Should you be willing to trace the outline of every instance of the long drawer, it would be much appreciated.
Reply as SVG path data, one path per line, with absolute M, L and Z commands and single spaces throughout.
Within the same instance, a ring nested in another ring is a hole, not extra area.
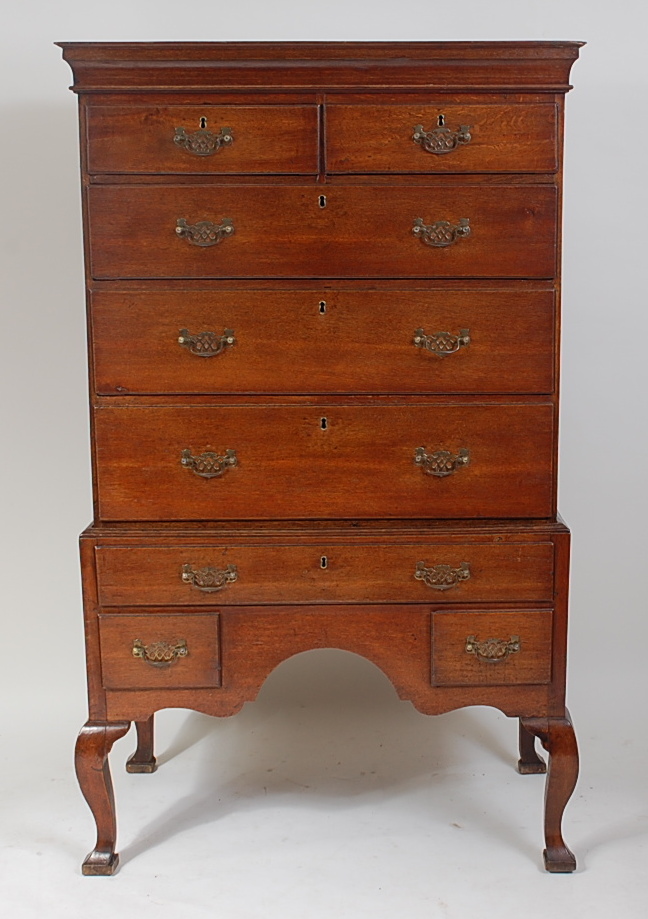
M 101 291 L 92 293 L 92 316 L 95 384 L 98 394 L 197 393 L 551 393 L 554 387 L 554 292 L 546 290 L 470 290 L 311 291 L 259 290 L 191 291 Z
M 104 520 L 161 520 L 304 518 L 388 518 L 549 517 L 553 508 L 553 406 L 548 404 L 485 404 L 171 406 L 102 406 L 95 411 L 95 422 L 99 517 Z
M 89 173 L 188 174 L 316 174 L 318 169 L 318 118 L 316 105 L 220 105 L 122 106 L 90 105 L 87 118 L 88 168 Z
M 549 601 L 553 595 L 553 545 L 549 543 L 494 543 L 431 544 L 420 541 L 407 545 L 357 545 L 349 540 L 309 545 L 248 545 L 102 546 L 95 548 L 100 605 L 106 606 L 199 606 L 266 603 L 337 602 L 430 602 L 436 604 L 506 601 Z
M 333 173 L 548 173 L 557 170 L 557 107 L 554 103 L 538 104 L 488 105 L 438 103 L 434 105 L 408 104 L 361 105 L 329 104 L 326 109 L 327 169 Z
M 552 278 L 556 273 L 557 190 L 554 185 L 488 187 L 445 184 L 441 186 L 260 186 L 256 185 L 94 186 L 88 188 L 91 272 L 96 279 L 169 278 L 340 278 L 349 277 L 496 278 Z

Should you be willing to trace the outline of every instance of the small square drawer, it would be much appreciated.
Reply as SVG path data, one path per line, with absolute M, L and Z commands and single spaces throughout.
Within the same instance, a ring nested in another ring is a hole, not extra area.
M 212 688 L 221 686 L 219 619 L 218 613 L 170 613 L 154 610 L 144 613 L 127 610 L 99 616 L 102 675 L 104 689 Z
M 328 105 L 327 110 L 327 169 L 333 173 L 416 173 L 420 174 L 483 173 L 549 173 L 557 171 L 557 108 L 553 103 L 500 105 L 442 104 L 435 105 Z
M 432 684 L 442 686 L 467 686 L 520 684 L 529 685 L 550 683 L 552 673 L 552 610 L 498 610 L 494 611 L 471 611 L 433 612 L 432 617 Z
M 88 139 L 88 172 L 98 174 L 316 174 L 318 169 L 318 119 L 316 106 L 271 105 L 261 106 L 214 105 L 194 106 L 131 106 L 125 107 L 94 105 L 88 109 L 87 133 Z

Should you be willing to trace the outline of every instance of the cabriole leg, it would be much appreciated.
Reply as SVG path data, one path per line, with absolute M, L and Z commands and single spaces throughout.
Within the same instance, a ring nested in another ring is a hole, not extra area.
M 137 747 L 126 763 L 126 770 L 130 773 L 152 773 L 156 771 L 157 767 L 156 759 L 153 754 L 154 740 L 154 716 L 152 715 L 146 721 L 135 721 L 137 736 Z
M 567 710 L 564 718 L 537 718 L 523 719 L 523 724 L 527 731 L 539 738 L 543 746 L 549 754 L 549 765 L 546 783 L 545 798 L 545 834 L 546 848 L 544 852 L 545 868 L 551 872 L 573 872 L 576 867 L 576 859 L 563 840 L 561 827 L 564 810 L 574 790 L 578 775 L 579 763 L 577 743 L 572 723 Z
M 519 758 L 517 766 L 519 774 L 540 774 L 545 773 L 547 769 L 545 761 L 537 754 L 535 743 L 535 736 L 527 730 L 521 720 L 519 722 Z
M 97 829 L 97 841 L 94 849 L 83 862 L 82 871 L 83 875 L 112 875 L 117 869 L 119 858 L 115 852 L 116 834 L 116 821 L 113 789 L 108 759 L 108 755 L 115 741 L 125 735 L 130 726 L 130 722 L 112 723 L 98 723 L 88 722 L 81 730 L 76 744 L 75 757 L 76 774 L 83 794 L 93 814 Z

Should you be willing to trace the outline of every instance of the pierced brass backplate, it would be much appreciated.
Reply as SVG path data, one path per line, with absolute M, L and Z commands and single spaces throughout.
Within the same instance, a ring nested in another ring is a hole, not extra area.
M 132 653 L 133 657 L 139 658 L 151 665 L 157 667 L 168 667 L 177 660 L 188 655 L 188 649 L 186 640 L 181 639 L 174 642 L 158 641 L 145 646 L 141 640 L 137 639 L 133 642 L 132 649 Z
M 224 569 L 209 566 L 197 569 L 193 568 L 190 564 L 184 564 L 182 570 L 181 577 L 182 581 L 204 592 L 209 593 L 219 591 L 228 584 L 235 582 L 238 578 L 237 566 L 230 564 Z
M 445 126 L 439 126 L 430 131 L 425 131 L 422 125 L 416 125 L 413 130 L 412 140 L 421 146 L 424 151 L 438 155 L 450 153 L 456 150 L 458 146 L 467 144 L 471 141 L 470 126 L 464 125 L 454 132 Z
M 443 591 L 451 589 L 458 586 L 460 582 L 468 580 L 471 576 L 469 563 L 462 562 L 459 567 L 455 568 L 447 564 L 440 564 L 430 567 L 426 567 L 425 563 L 421 561 L 417 563 L 414 576 L 417 580 L 421 580 L 428 586 L 434 589 Z
M 206 452 L 197 456 L 193 455 L 189 449 L 184 449 L 181 455 L 181 465 L 189 469 L 197 475 L 204 478 L 209 478 L 218 477 L 224 474 L 229 468 L 238 465 L 236 451 L 230 449 L 226 450 L 224 455 L 220 455 L 213 452 Z
M 457 352 L 461 348 L 470 344 L 470 333 L 468 329 L 463 329 L 456 335 L 443 331 L 436 332 L 426 335 L 423 329 L 419 328 L 414 332 L 413 344 L 418 348 L 422 348 L 440 356 L 443 356 Z
M 497 663 L 506 660 L 509 655 L 517 653 L 521 650 L 521 645 L 519 636 L 513 636 L 509 639 L 490 638 L 483 641 L 478 641 L 473 634 L 467 637 L 465 647 L 466 653 L 473 654 L 481 661 L 489 663 Z
M 209 247 L 218 244 L 223 239 L 234 234 L 235 230 L 233 222 L 230 218 L 225 218 L 218 224 L 205 220 L 192 225 L 188 224 L 186 218 L 178 218 L 176 224 L 176 234 L 190 243 L 199 247 Z
M 445 220 L 437 221 L 430 225 L 426 225 L 422 218 L 416 218 L 411 232 L 428 246 L 440 248 L 450 246 L 455 243 L 458 239 L 468 237 L 471 232 L 469 218 L 461 218 L 456 226 Z
M 232 129 L 223 126 L 216 134 L 202 127 L 190 133 L 183 127 L 177 127 L 173 139 L 175 144 L 187 152 L 199 156 L 209 156 L 219 151 L 222 147 L 231 145 L 233 142 Z
M 187 329 L 181 329 L 178 338 L 178 343 L 186 349 L 193 355 L 201 357 L 213 357 L 221 353 L 224 349 L 237 343 L 232 329 L 225 329 L 222 335 L 212 331 L 206 331 L 191 335 Z
M 469 464 L 470 460 L 470 455 L 468 449 L 461 448 L 456 455 L 446 450 L 439 450 L 428 455 L 424 447 L 419 447 L 415 450 L 414 461 L 415 464 L 421 466 L 425 473 L 438 477 L 443 477 L 448 476 L 454 473 L 460 468 Z

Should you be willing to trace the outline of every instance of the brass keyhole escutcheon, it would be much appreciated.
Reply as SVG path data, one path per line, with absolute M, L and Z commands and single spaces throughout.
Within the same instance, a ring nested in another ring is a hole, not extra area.
M 327 556 L 323 555 L 320 560 L 320 567 L 325 570 L 328 566 L 328 560 Z
M 445 122 L 445 119 L 444 114 L 439 114 L 437 122 L 438 126 L 444 126 Z
M 328 429 L 328 420 L 326 417 L 322 417 L 320 421 L 320 426 L 322 431 L 323 430 L 324 431 Z
M 199 123 L 200 129 L 206 129 L 207 127 L 207 121 L 206 117 L 202 116 Z
M 320 208 L 325 208 L 327 205 L 327 199 L 326 195 L 320 195 L 319 198 L 318 202 Z
M 319 302 L 319 313 L 323 315 L 325 314 L 327 310 L 327 306 L 326 301 L 323 300 Z

